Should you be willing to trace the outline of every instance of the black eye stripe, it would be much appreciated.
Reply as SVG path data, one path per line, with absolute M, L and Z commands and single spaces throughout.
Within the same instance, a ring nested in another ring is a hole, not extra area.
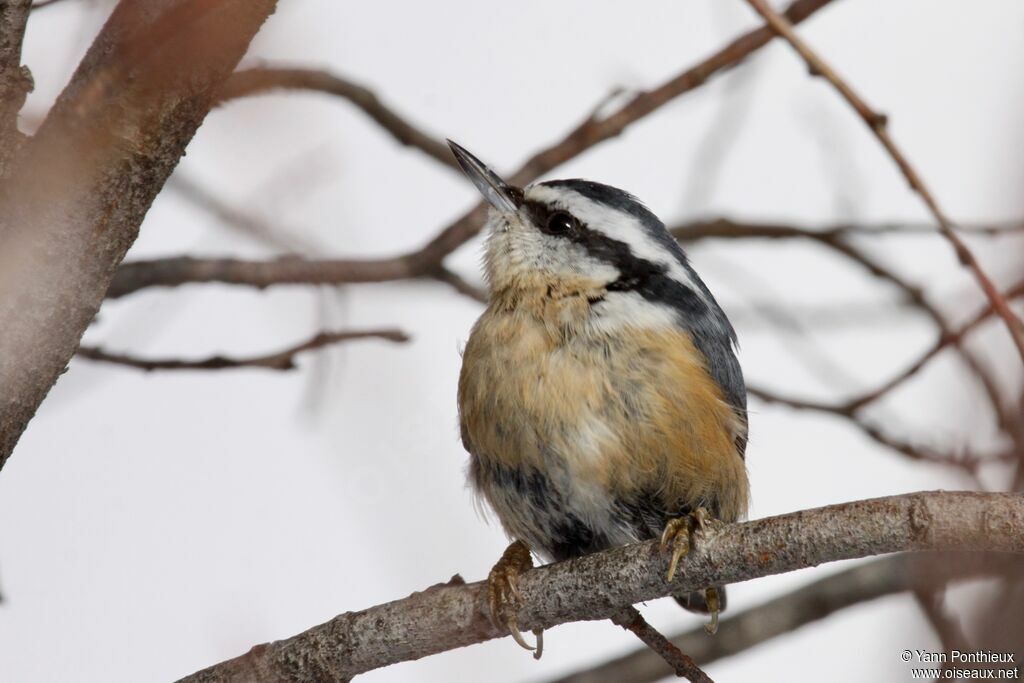
M 534 200 L 525 200 L 522 204 L 522 209 L 527 213 L 533 224 L 539 227 L 546 226 L 552 215 L 559 212 L 566 213 L 557 209 L 552 209 L 545 204 Z
M 685 315 L 692 315 L 706 310 L 707 306 L 694 291 L 668 275 L 668 266 L 637 257 L 627 243 L 609 237 L 600 232 L 588 228 L 585 223 L 574 217 L 575 229 L 562 233 L 553 234 L 544 230 L 545 234 L 572 242 L 583 247 L 590 256 L 614 266 L 620 273 L 619 277 L 607 286 L 609 292 L 636 292 L 649 301 L 664 303 L 672 306 Z M 569 213 L 534 200 L 528 200 L 523 203 L 523 208 L 536 226 L 546 226 L 552 215 L 559 213 Z

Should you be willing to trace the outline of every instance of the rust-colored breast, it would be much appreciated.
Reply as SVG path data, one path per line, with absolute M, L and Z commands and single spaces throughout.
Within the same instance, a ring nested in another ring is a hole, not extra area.
M 574 488 L 576 498 L 605 495 L 615 500 L 629 500 L 641 495 L 652 496 L 668 510 L 682 505 L 713 507 L 722 519 L 732 521 L 746 514 L 748 487 L 745 466 L 735 447 L 736 435 L 746 430 L 744 422 L 724 400 L 687 333 L 677 328 L 624 329 L 616 333 L 588 334 L 581 328 L 568 335 L 521 308 L 501 310 L 491 308 L 477 323 L 466 346 L 459 386 L 460 423 L 465 448 L 482 461 L 510 468 L 535 471 Z

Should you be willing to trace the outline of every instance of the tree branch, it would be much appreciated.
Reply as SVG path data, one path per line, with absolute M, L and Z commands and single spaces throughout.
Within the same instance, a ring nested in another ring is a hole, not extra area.
M 1020 575 L 1024 572 L 1024 559 L 1016 555 L 999 555 L 987 553 L 928 553 L 923 555 L 903 554 L 882 558 L 833 574 L 722 620 L 716 637 L 709 638 L 702 626 L 670 636 L 673 643 L 703 666 L 719 659 L 729 657 L 820 620 L 848 607 L 889 595 L 914 590 L 922 586 L 943 586 L 949 582 L 985 576 Z M 617 683 L 628 680 L 632 683 L 654 683 L 666 677 L 665 662 L 645 647 L 593 667 L 552 680 L 547 683 Z
M 282 284 L 329 284 L 333 285 L 429 278 L 450 282 L 452 274 L 444 272 L 436 266 L 422 266 L 409 256 L 383 259 L 305 259 L 290 255 L 278 259 L 261 261 L 229 258 L 202 258 L 178 256 L 128 262 L 120 267 L 107 294 L 108 298 L 118 298 L 149 287 L 174 287 L 186 284 L 212 282 L 262 288 Z M 804 227 L 778 223 L 743 223 L 725 219 L 711 219 L 682 224 L 670 230 L 684 244 L 706 239 L 808 239 L 831 245 L 846 235 L 859 234 L 921 233 L 926 227 L 896 223 L 872 225 L 812 226 Z M 973 226 L 978 234 L 993 235 L 1024 231 L 1024 223 Z M 207 207 L 234 224 L 251 223 L 253 219 L 237 217 L 234 210 L 219 203 L 216 208 Z M 480 292 L 470 287 L 464 294 L 480 299 Z M 455 289 L 467 289 L 463 283 Z M 267 227 L 261 224 L 258 229 L 265 231 Z
M 433 276 L 438 281 L 449 285 L 459 293 L 480 303 L 487 304 L 489 296 L 487 291 L 467 281 L 459 275 L 442 264 L 434 271 Z
M 803 226 L 787 223 L 746 221 L 719 217 L 693 221 L 670 228 L 670 232 L 683 243 L 692 243 L 707 239 L 813 239 L 818 240 L 845 237 L 871 237 L 888 235 L 901 236 L 933 236 L 937 228 L 934 224 L 895 222 L 868 224 L 844 223 L 820 226 L 811 225 Z M 960 230 L 975 235 L 992 237 L 1006 235 L 1024 235 L 1024 220 L 1009 221 L 958 226 Z
M 900 372 L 875 388 L 842 402 L 830 403 L 783 396 L 754 384 L 748 387 L 749 392 L 763 400 L 802 409 L 831 413 L 851 420 L 871 438 L 892 449 L 918 459 L 957 465 L 973 472 L 984 459 L 965 454 L 958 456 L 930 451 L 885 435 L 877 428 L 859 419 L 856 412 L 891 392 L 913 377 L 944 349 L 951 346 L 960 347 L 969 333 L 993 314 L 991 305 L 983 308 L 971 320 L 956 328 L 950 328 L 939 311 L 929 304 L 921 291 L 845 242 L 843 235 L 902 232 L 902 224 L 884 224 L 880 226 L 845 225 L 820 229 L 799 227 L 786 224 L 739 224 L 723 219 L 681 225 L 671 230 L 683 243 L 699 239 L 724 238 L 812 239 L 829 247 L 880 277 L 897 285 L 917 308 L 921 308 L 937 325 L 940 333 L 934 344 Z M 106 295 L 113 299 L 153 286 L 178 286 L 189 283 L 216 282 L 261 288 L 286 284 L 340 284 L 426 278 L 445 282 L 461 293 L 483 303 L 487 294 L 443 266 L 418 274 L 409 261 L 400 258 L 370 262 L 362 260 L 308 260 L 293 255 L 269 261 L 175 257 L 125 263 L 118 271 Z M 977 226 L 978 233 L 1000 234 L 1016 224 Z M 1024 296 L 1024 282 L 1019 282 L 1005 291 L 1007 300 Z M 997 394 L 987 391 L 997 415 L 1002 415 Z M 988 388 L 984 375 L 977 378 Z M 968 365 L 978 369 L 969 356 Z
M 521 576 L 517 621 L 524 630 L 550 627 L 571 621 L 605 619 L 631 604 L 714 585 L 730 584 L 837 560 L 909 550 L 981 550 L 1024 553 L 1024 496 L 1009 494 L 958 492 L 927 492 L 834 505 L 725 527 L 713 532 L 685 558 L 679 577 L 669 584 L 664 579 L 668 559 L 658 548 L 658 541 L 645 542 L 535 569 Z M 292 638 L 257 646 L 248 653 L 182 679 L 182 683 L 221 683 L 229 681 L 343 681 L 365 671 L 508 635 L 489 619 L 485 583 L 440 585 L 393 602 L 339 616 Z
M 37 133 L 22 147 L 0 199 L 0 341 L 0 468 L 5 463 L 32 416 L 77 349 L 82 335 L 98 310 L 118 264 L 135 239 L 142 219 L 208 111 L 213 93 L 236 66 L 256 32 L 275 7 L 275 0 L 121 0 Z
M 235 99 L 283 89 L 312 91 L 333 95 L 347 100 L 359 108 L 401 144 L 415 148 L 453 170 L 461 171 L 448 146 L 413 125 L 382 103 L 372 91 L 365 87 L 322 70 L 302 68 L 270 67 L 259 67 L 236 72 L 228 78 L 218 96 L 217 105 Z
M 981 465 L 993 462 L 1008 462 L 1017 459 L 1017 454 L 1013 449 L 994 452 L 984 455 L 966 451 L 939 451 L 927 446 L 898 438 L 887 433 L 855 412 L 847 412 L 834 405 L 783 396 L 749 383 L 747 387 L 748 394 L 762 401 L 786 406 L 794 409 L 811 411 L 834 415 L 845 419 L 869 438 L 891 450 L 902 454 L 912 459 L 935 464 L 957 467 L 972 475 L 976 474 Z
M 681 96 L 700 87 L 712 77 L 737 65 L 772 40 L 774 33 L 770 27 L 764 26 L 744 34 L 696 65 L 680 73 L 653 90 L 638 93 L 618 110 L 603 118 L 596 118 L 594 110 L 561 140 L 536 153 L 505 179 L 514 185 L 523 186 L 600 143 L 621 134 L 626 128 Z M 407 255 L 415 264 L 438 264 L 448 255 L 479 232 L 486 216 L 486 203 L 480 202 L 469 212 L 451 224 L 419 250 Z M 831 0 L 794 0 L 783 13 L 794 24 L 800 23 L 831 2 Z
M 855 226 L 835 226 L 821 230 L 811 230 L 784 225 L 761 224 L 743 225 L 722 221 L 714 221 L 708 224 L 698 224 L 674 229 L 673 233 L 682 241 L 692 236 L 721 236 L 731 230 L 753 237 L 769 237 L 775 239 L 798 237 L 815 241 L 863 268 L 872 275 L 891 284 L 903 292 L 909 302 L 928 316 L 934 324 L 939 334 L 937 351 L 951 344 L 957 351 L 973 377 L 978 381 L 988 400 L 1001 430 L 1007 432 L 1012 421 L 1003 404 L 995 379 L 976 355 L 963 345 L 963 335 L 952 330 L 942 313 L 929 302 L 922 289 L 873 258 L 849 241 L 846 236 L 853 233 Z M 861 401 L 860 406 L 877 399 L 886 389 Z M 984 233 L 992 235 L 996 226 L 978 226 Z M 878 229 L 893 232 L 897 226 L 890 224 Z
M 409 256 L 372 260 L 358 259 L 308 259 L 290 255 L 278 259 L 263 261 L 228 258 L 202 258 L 179 256 L 127 262 L 120 267 L 107 293 L 108 298 L 119 298 L 149 287 L 173 287 L 195 283 L 222 283 L 261 288 L 281 284 L 328 284 L 333 285 L 429 278 L 451 284 L 457 291 L 477 300 L 483 300 L 483 293 L 443 267 L 419 267 Z M 685 245 L 708 239 L 807 239 L 820 242 L 832 248 L 848 235 L 924 234 L 934 229 L 927 226 L 900 223 L 860 224 L 803 227 L 785 223 L 753 223 L 718 218 L 685 223 L 672 228 L 671 233 Z M 269 227 L 208 196 L 202 198 L 204 207 L 234 225 L 265 233 Z M 970 225 L 971 231 L 980 235 L 991 236 L 1024 232 L 1024 222 Z M 848 249 L 840 251 L 847 257 L 857 259 Z M 187 186 L 189 192 L 197 192 L 198 188 Z
M 184 256 L 134 261 L 123 264 L 118 270 L 106 294 L 108 298 L 117 298 L 152 286 L 173 287 L 193 283 L 222 283 L 263 288 L 276 285 L 294 284 L 311 285 L 330 285 L 393 281 L 429 277 L 430 271 L 420 271 L 404 257 L 372 261 L 359 259 L 334 259 L 312 260 L 293 255 L 287 255 L 276 259 L 259 261 L 231 258 L 199 258 Z
M 218 355 L 200 360 L 162 359 L 142 359 L 125 354 L 108 352 L 98 347 L 80 346 L 75 356 L 89 360 L 126 366 L 146 371 L 163 370 L 216 370 L 252 367 L 283 371 L 295 369 L 295 356 L 304 352 L 347 341 L 375 338 L 399 343 L 409 341 L 409 336 L 398 330 L 380 330 L 329 332 L 320 332 L 306 341 L 274 353 L 246 358 L 235 358 Z
M 763 0 L 746 0 L 751 7 L 767 21 L 773 30 L 793 47 L 807 64 L 812 74 L 825 78 L 854 109 L 892 158 L 911 187 L 921 198 L 939 225 L 939 231 L 952 245 L 961 264 L 970 270 L 999 316 L 1003 319 L 1020 356 L 1024 361 L 1024 326 L 1008 305 L 971 251 L 955 232 L 953 226 L 920 176 L 889 134 L 886 116 L 873 110 L 828 64 L 823 61 L 795 31 L 792 22 L 775 11 Z
M 973 329 L 993 315 L 994 311 L 990 303 L 965 323 L 953 330 L 945 329 L 933 345 L 912 362 L 907 367 L 873 389 L 840 403 L 833 403 L 785 396 L 751 383 L 747 388 L 749 393 L 764 401 L 788 406 L 797 409 L 828 413 L 851 420 L 869 436 L 882 444 L 918 459 L 943 462 L 949 464 L 957 464 L 973 471 L 984 459 L 965 455 L 955 458 L 916 447 L 885 436 L 876 428 L 859 419 L 858 414 L 860 410 L 887 395 L 920 372 L 928 363 L 944 349 L 952 345 L 959 345 Z M 1024 296 L 1024 280 L 1009 288 L 1003 295 L 1008 299 Z M 1009 452 L 999 459 L 1014 457 L 1013 452 Z
M 648 623 L 637 609 L 630 606 L 613 615 L 611 619 L 613 623 L 633 633 L 647 646 L 649 652 L 654 653 L 662 662 L 667 663 L 678 677 L 685 677 L 693 683 L 714 683 L 689 655 L 685 654 L 673 643 Z
M 128 264 L 118 275 L 110 290 L 109 297 L 123 296 L 147 286 L 175 286 L 188 282 L 224 282 L 262 287 L 277 283 L 332 284 L 355 282 L 376 282 L 437 277 L 445 257 L 478 233 L 486 218 L 486 205 L 481 202 L 440 232 L 422 248 L 400 255 L 377 259 L 339 259 L 302 267 L 298 261 L 290 260 L 287 265 L 271 267 L 233 259 L 202 260 L 180 257 Z M 514 184 L 524 185 L 603 141 L 618 135 L 631 125 L 679 97 L 700 87 L 711 77 L 738 64 L 769 42 L 775 35 L 770 28 L 765 26 L 744 34 L 704 60 L 651 91 L 639 93 L 612 114 L 598 120 L 594 111 L 561 140 L 535 154 L 507 179 Z M 786 15 L 794 24 L 805 20 L 833 0 L 795 0 L 786 11 Z M 246 77 L 251 82 L 237 81 L 239 94 L 258 91 L 261 84 L 258 72 Z M 356 96 L 353 84 L 346 82 L 343 91 Z M 361 96 L 351 100 L 357 104 L 370 101 Z M 332 81 L 332 87 L 342 85 Z

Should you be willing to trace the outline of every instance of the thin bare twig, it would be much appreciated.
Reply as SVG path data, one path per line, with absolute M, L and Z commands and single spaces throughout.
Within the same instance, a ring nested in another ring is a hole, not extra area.
M 232 258 L 197 258 L 185 256 L 127 262 L 120 266 L 106 294 L 107 298 L 117 298 L 151 286 L 173 287 L 185 284 L 214 282 L 263 288 L 281 284 L 328 285 L 394 281 L 431 277 L 432 270 L 420 270 L 403 257 L 375 260 L 351 259 L 332 259 L 312 260 L 293 255 L 287 255 L 271 260 L 257 261 Z
M 755 385 L 748 384 L 747 389 L 749 394 L 767 403 L 773 403 L 800 410 L 819 412 L 843 418 L 872 440 L 891 450 L 902 454 L 912 459 L 930 463 L 957 467 L 973 477 L 981 465 L 993 462 L 1006 462 L 1016 458 L 1014 451 L 1008 450 L 982 455 L 965 450 L 942 452 L 928 446 L 900 439 L 886 433 L 854 411 L 846 411 L 842 407 L 829 404 L 786 397 Z
M 822 226 L 810 225 L 803 226 L 787 223 L 739 220 L 721 217 L 690 221 L 671 228 L 670 232 L 683 243 L 692 243 L 707 239 L 813 239 L 817 240 L 843 237 L 904 236 L 933 236 L 937 228 L 934 224 L 926 223 L 889 222 L 872 224 L 842 223 Z M 958 226 L 959 230 L 974 235 L 992 237 L 1008 235 L 1024 235 L 1024 219 L 1002 222 L 970 224 Z
M 120 365 L 147 371 L 162 370 L 213 370 L 247 368 L 262 368 L 283 371 L 295 369 L 295 356 L 303 352 L 349 341 L 367 339 L 380 339 L 399 343 L 409 341 L 409 336 L 400 330 L 385 329 L 377 330 L 328 332 L 320 332 L 304 342 L 270 354 L 244 358 L 235 358 L 218 355 L 199 360 L 165 359 L 144 359 L 121 353 L 108 352 L 98 347 L 80 346 L 75 356 L 88 360 Z
M 983 464 L 1011 461 L 1017 457 L 1013 449 L 1003 450 L 985 454 L 978 454 L 964 448 L 947 451 L 939 451 L 930 446 L 898 438 L 889 434 L 857 413 L 844 411 L 832 405 L 785 397 L 754 385 L 748 385 L 747 389 L 749 394 L 767 403 L 773 403 L 800 410 L 805 410 L 829 414 L 842 418 L 862 432 L 867 437 L 893 451 L 919 461 L 955 467 L 976 478 L 978 470 Z
M 261 287 L 278 283 L 335 284 L 346 282 L 377 282 L 406 279 L 434 278 L 447 256 L 478 233 L 486 218 L 486 204 L 478 203 L 473 209 L 450 224 L 420 249 L 400 255 L 378 259 L 341 259 L 321 263 L 302 274 L 298 262 L 293 261 L 278 268 L 255 266 L 231 258 L 204 262 L 186 257 L 128 264 L 119 270 L 107 296 L 118 297 L 148 286 L 175 286 L 188 282 L 226 282 Z M 653 90 L 639 93 L 607 117 L 598 119 L 599 111 L 593 111 L 561 140 L 535 154 L 507 179 L 514 184 L 524 185 L 603 141 L 620 134 L 628 127 L 679 97 L 698 88 L 714 75 L 737 65 L 774 38 L 773 30 L 765 26 L 744 34 L 696 65 L 684 71 Z M 795 0 L 785 12 L 792 23 L 802 22 L 833 0 Z M 254 84 L 259 84 L 258 71 L 251 76 Z M 451 163 L 450 155 L 445 150 L 445 163 Z M 239 88 L 238 92 L 243 95 L 247 88 Z M 238 79 L 235 85 L 247 85 Z
M 215 216 L 228 225 L 266 244 L 286 252 L 285 258 L 302 259 L 303 255 L 324 252 L 323 248 L 304 239 L 294 237 L 285 233 L 253 213 L 234 207 L 212 194 L 201 185 L 177 174 L 169 180 L 168 186 L 181 192 L 186 199 Z M 487 300 L 487 292 L 472 284 L 442 264 L 425 274 L 424 278 L 431 278 L 449 285 L 459 293 L 484 304 Z M 107 296 L 113 298 L 119 295 L 122 285 L 115 282 Z
M 486 290 L 467 281 L 462 277 L 453 271 L 442 265 L 441 265 L 431 274 L 435 279 L 451 286 L 458 292 L 480 303 L 487 303 L 489 296 Z
M 774 33 L 770 27 L 764 26 L 744 34 L 696 65 L 684 71 L 652 90 L 638 93 L 616 111 L 602 118 L 596 118 L 594 111 L 558 142 L 534 154 L 506 179 L 514 185 L 523 186 L 604 141 L 619 135 L 628 127 L 683 95 L 700 87 L 712 77 L 737 65 L 772 40 Z M 469 212 L 451 224 L 418 251 L 408 256 L 415 261 L 430 264 L 439 263 L 443 258 L 470 239 L 481 229 L 486 213 L 486 205 L 480 202 Z M 798 24 L 829 4 L 832 0 L 794 0 L 783 13 L 791 23 Z
M 904 369 L 874 389 L 840 403 L 829 403 L 785 397 L 763 389 L 754 389 L 751 393 L 756 393 L 766 400 L 776 403 L 786 404 L 796 408 L 828 412 L 848 417 L 860 409 L 888 394 L 915 375 L 926 366 L 929 361 L 947 347 L 960 342 L 975 328 L 995 313 L 991 303 L 975 314 L 972 318 L 955 329 L 944 334 L 937 339 L 932 346 L 919 356 Z M 1024 280 L 1006 290 L 1004 295 L 1008 300 L 1024 296 Z
M 857 113 L 890 155 L 911 187 L 921 198 L 939 225 L 939 231 L 952 245 L 961 264 L 970 270 L 993 307 L 1006 326 L 1022 360 L 1024 360 L 1024 326 L 1009 306 L 971 251 L 955 232 L 953 226 L 920 176 L 889 134 L 886 116 L 875 111 L 825 62 L 810 47 L 795 31 L 792 22 L 774 10 L 763 0 L 746 0 L 751 7 L 766 20 L 774 31 L 788 42 L 806 62 L 812 74 L 822 76 L 835 88 Z
M 1003 403 L 995 379 L 979 358 L 962 344 L 963 336 L 955 334 L 941 312 L 929 302 L 922 289 L 879 262 L 849 241 L 845 236 L 857 232 L 869 232 L 850 225 L 833 226 L 822 230 L 812 230 L 789 225 L 771 224 L 739 224 L 723 219 L 676 227 L 671 232 L 682 242 L 728 235 L 734 238 L 741 236 L 777 239 L 801 238 L 815 241 L 865 269 L 874 276 L 890 283 L 903 292 L 909 302 L 929 317 L 938 331 L 940 340 L 950 340 L 969 369 L 972 377 L 977 380 L 988 400 L 1000 429 L 1007 432 L 1012 419 Z M 888 223 L 886 231 L 892 233 L 897 226 Z M 990 230 L 995 226 L 980 226 L 984 230 Z
M 678 677 L 685 677 L 693 683 L 713 683 L 712 679 L 699 667 L 691 657 L 684 653 L 673 643 L 648 623 L 637 609 L 631 606 L 612 616 L 611 620 L 617 625 L 633 633 L 654 653 L 664 662 L 668 664 Z
M 129 262 L 121 266 L 107 294 L 108 298 L 118 298 L 152 286 L 172 287 L 192 283 L 215 282 L 263 288 L 277 284 L 345 284 L 428 278 L 437 279 L 452 285 L 458 291 L 478 300 L 485 300 L 483 293 L 476 287 L 456 280 L 457 276 L 441 266 L 419 267 L 407 256 L 375 260 L 345 259 L 304 260 L 293 255 L 270 261 L 257 261 L 229 258 L 208 259 L 180 256 Z M 874 225 L 847 225 L 819 228 L 777 223 L 746 223 L 725 219 L 712 219 L 678 225 L 670 230 L 681 242 L 690 243 L 705 239 L 810 239 L 835 249 L 841 237 L 854 234 L 922 233 L 927 227 L 893 223 Z M 207 193 L 197 194 L 198 186 L 178 178 L 173 185 L 183 190 L 190 199 L 232 224 L 263 234 L 270 226 L 219 201 L 211 202 Z M 980 225 L 975 228 L 979 234 L 1003 234 L 1024 229 L 1020 222 L 995 225 Z M 844 254 L 851 257 L 853 247 L 846 247 Z
M 849 419 L 868 436 L 889 448 L 917 459 L 956 465 L 973 472 L 986 458 L 964 453 L 941 453 L 897 439 L 858 417 L 855 412 L 897 388 L 916 374 L 946 347 L 960 347 L 967 335 L 993 313 L 991 306 L 984 308 L 970 322 L 951 330 L 941 314 L 927 301 L 922 291 L 844 240 L 843 235 L 858 233 L 873 234 L 877 228 L 853 225 L 836 226 L 819 230 L 783 224 L 739 224 L 723 219 L 692 223 L 674 228 L 673 233 L 682 241 L 723 237 L 784 239 L 799 238 L 817 241 L 900 288 L 914 306 L 926 313 L 939 327 L 939 335 L 934 344 L 906 368 L 875 388 L 841 403 L 828 403 L 787 397 L 754 385 L 750 387 L 751 393 L 765 400 L 798 408 L 832 413 Z M 118 297 L 145 287 L 162 285 L 173 286 L 189 282 L 218 282 L 263 287 L 280 284 L 333 284 L 412 278 L 412 269 L 407 261 L 396 259 L 384 270 L 381 261 L 372 266 L 357 260 L 306 260 L 292 255 L 272 261 L 248 261 L 237 259 L 202 259 L 179 257 L 127 263 L 122 266 L 107 294 L 110 298 Z M 444 282 L 477 301 L 486 302 L 486 293 L 442 266 L 420 275 Z M 1008 299 L 1024 295 L 1024 281 L 1005 291 Z M 995 389 L 987 393 L 998 417 L 1003 415 Z M 878 232 L 900 232 L 899 224 L 886 224 Z M 984 374 L 975 374 L 985 387 L 989 385 Z M 987 231 L 995 226 L 983 226 L 978 229 Z M 978 370 L 984 369 L 975 361 L 973 367 Z
M 282 89 L 321 92 L 346 99 L 365 113 L 402 145 L 413 147 L 453 170 L 460 170 L 447 145 L 416 127 L 388 107 L 368 88 L 323 70 L 288 67 L 258 67 L 235 72 L 225 83 L 218 96 L 218 104 L 235 99 Z
M 960 492 L 926 492 L 836 505 L 723 527 L 711 533 L 687 555 L 675 580 L 668 584 L 664 579 L 668 559 L 654 540 L 530 570 L 520 578 L 517 623 L 526 631 L 572 621 L 610 618 L 625 606 L 710 585 L 729 584 L 836 560 L 909 550 L 981 550 L 1024 553 L 1024 497 L 1011 494 Z M 383 605 L 341 615 L 292 638 L 256 646 L 246 654 L 183 678 L 181 683 L 217 683 L 258 680 L 292 681 L 345 680 L 362 672 L 509 635 L 490 619 L 485 582 L 457 586 L 441 585 Z
M 1010 420 L 1005 410 L 996 382 L 980 359 L 963 344 L 964 334 L 958 334 L 952 330 L 941 312 L 929 302 L 922 289 L 868 255 L 864 250 L 858 248 L 842 237 L 821 242 L 831 249 L 863 267 L 871 274 L 893 285 L 903 292 L 909 302 L 927 315 L 932 321 L 938 332 L 940 341 L 954 347 L 970 371 L 971 377 L 977 380 L 987 398 L 1001 430 L 1006 431 Z M 879 394 L 861 403 L 863 405 L 878 398 Z

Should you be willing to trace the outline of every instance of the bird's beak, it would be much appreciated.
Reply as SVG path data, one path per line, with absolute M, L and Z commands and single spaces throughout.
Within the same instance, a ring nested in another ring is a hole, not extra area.
M 461 146 L 449 139 L 447 141 L 456 159 L 464 172 L 488 202 L 497 210 L 504 213 L 513 213 L 518 210 L 520 203 L 521 191 L 508 184 L 478 159 Z

